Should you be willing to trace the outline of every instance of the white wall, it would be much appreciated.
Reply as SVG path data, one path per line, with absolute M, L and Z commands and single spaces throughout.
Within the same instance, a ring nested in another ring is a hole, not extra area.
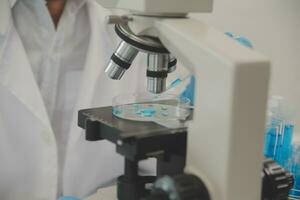
M 300 125 L 300 0 L 215 0 L 213 14 L 197 14 L 191 15 L 195 18 L 200 19 L 215 26 L 224 32 L 229 31 L 246 36 L 252 40 L 256 50 L 269 57 L 272 61 L 271 95 L 281 95 L 288 100 L 295 109 L 296 113 L 295 118 L 296 124 Z M 297 130 L 300 131 L 300 126 Z

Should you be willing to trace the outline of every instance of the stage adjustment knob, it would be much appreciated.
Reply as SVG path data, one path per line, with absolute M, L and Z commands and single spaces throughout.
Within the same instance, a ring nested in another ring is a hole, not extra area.
M 154 184 L 154 186 L 151 194 L 150 197 L 146 198 L 146 200 L 152 200 L 154 195 L 155 196 L 159 196 L 161 197 L 157 199 L 176 200 L 210 200 L 208 191 L 207 190 L 203 182 L 197 177 L 193 175 L 182 174 L 184 175 L 178 175 L 173 177 L 167 176 L 161 178 L 157 180 Z

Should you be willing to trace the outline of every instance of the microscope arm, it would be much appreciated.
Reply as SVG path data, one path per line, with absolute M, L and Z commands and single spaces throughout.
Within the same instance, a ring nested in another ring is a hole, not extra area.
M 199 21 L 188 19 L 164 19 L 156 21 L 154 25 L 162 42 L 171 53 L 197 76 L 194 119 L 189 128 L 188 141 L 188 150 L 186 171 L 200 177 L 207 186 L 212 200 L 261 200 L 261 173 L 263 158 L 263 147 L 265 123 L 265 115 L 268 92 L 270 62 L 265 58 L 254 51 L 239 45 L 219 31 Z

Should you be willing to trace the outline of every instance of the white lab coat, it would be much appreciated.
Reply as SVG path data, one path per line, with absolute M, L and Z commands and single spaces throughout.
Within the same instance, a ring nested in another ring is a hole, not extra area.
M 0 200 L 15 200 L 19 199 L 32 200 L 55 200 L 57 193 L 57 149 L 55 139 L 43 101 L 28 60 L 25 50 L 12 22 L 11 11 L 14 0 L 0 0 Z M 117 40 L 112 27 L 104 23 L 104 15 L 110 14 L 93 0 L 88 0 L 87 4 L 91 29 L 90 41 L 81 84 L 76 108 L 73 115 L 72 127 L 69 139 L 68 150 L 63 179 L 63 194 L 83 197 L 93 192 L 98 188 L 109 184 L 123 172 L 123 158 L 115 153 L 115 146 L 106 141 L 92 142 L 85 141 L 83 131 L 77 125 L 77 111 L 82 108 L 99 107 L 111 104 L 112 97 L 121 93 L 127 93 L 145 89 L 145 61 L 140 65 L 133 66 L 121 81 L 113 81 L 106 77 L 104 70 L 106 64 L 117 44 Z

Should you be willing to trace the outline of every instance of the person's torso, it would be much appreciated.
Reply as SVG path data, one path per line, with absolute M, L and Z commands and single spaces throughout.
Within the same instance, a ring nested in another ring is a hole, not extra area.
M 70 132 L 68 150 L 64 172 L 58 176 L 63 178 L 63 187 L 58 186 L 59 190 L 63 188 L 64 194 L 82 197 L 92 193 L 98 188 L 109 185 L 123 172 L 123 158 L 115 152 L 115 146 L 105 141 L 89 142 L 85 141 L 84 131 L 77 126 L 77 111 L 81 109 L 111 105 L 112 98 L 121 93 L 131 93 L 145 90 L 146 55 L 139 56 L 131 68 L 120 81 L 112 81 L 106 76 L 104 71 L 108 60 L 117 44 L 114 39 L 116 35 L 113 31 L 113 26 L 104 24 L 104 17 L 112 13 L 104 9 L 93 0 L 88 0 L 87 7 L 87 13 L 89 20 L 84 22 L 90 26 L 89 42 L 85 64 L 81 64 L 85 69 L 80 68 L 78 76 L 82 79 L 81 83 L 74 81 L 81 86 L 74 92 L 76 98 L 70 97 L 74 103 L 72 107 L 73 119 L 70 123 L 71 131 L 55 131 L 55 134 L 62 133 L 66 135 Z M 22 112 L 22 119 L 20 114 L 16 116 L 8 110 L 4 113 L 1 109 L 6 105 L 0 106 L 0 131 L 4 137 L 12 141 L 17 138 L 20 145 L 15 147 L 13 142 L 8 143 L 4 140 L 0 141 L 4 150 L 0 149 L 0 157 L 6 153 L 15 160 L 17 164 L 38 166 L 24 176 L 28 181 L 28 191 L 43 190 L 41 196 L 48 200 L 55 188 L 54 179 L 56 161 L 56 143 L 48 140 L 54 135 L 51 130 L 45 131 L 34 128 L 48 124 L 49 107 L 46 112 L 43 103 L 35 106 L 36 102 L 40 102 L 45 99 L 37 76 L 30 71 L 35 71 L 24 40 L 19 32 L 15 30 L 14 24 L 10 24 L 10 29 L 4 38 L 5 44 L 3 49 L 5 53 L 2 57 L 0 48 L 0 72 L 3 67 L 9 73 L 1 73 L 0 76 L 10 80 L 3 87 L 4 94 L 0 86 L 0 95 L 6 95 L 7 91 L 13 94 L 6 98 L 10 107 L 17 103 L 16 112 Z M 24 154 L 11 154 L 12 149 L 19 151 L 26 149 L 36 152 L 41 152 L 38 156 L 32 155 L 33 161 L 24 159 L 21 155 L 31 155 L 24 150 Z M 60 89 L 62 98 L 66 98 L 70 94 L 68 89 Z M 69 32 L 87 33 L 81 27 L 87 27 L 81 24 L 78 29 Z M 21 146 L 24 137 L 33 140 L 26 146 Z M 12 181 L 13 171 L 8 169 L 8 181 Z M 12 131 L 13 123 L 6 123 L 15 121 L 14 116 L 17 120 L 18 126 Z M 5 192 L 9 193 L 16 192 L 19 188 L 9 187 L 12 189 Z M 26 25 L 29 29 L 26 34 L 33 35 L 34 31 Z M 62 114 L 60 120 L 69 123 Z M 0 179 L 0 194 L 3 185 Z M 66 54 L 71 57 L 75 51 L 71 48 L 74 52 Z M 29 124 L 25 123 L 27 118 L 31 120 Z M 42 41 L 49 46 L 50 41 Z M 22 175 L 25 170 L 16 172 Z M 24 73 L 24 78 L 17 72 Z M 41 199 L 32 197 L 26 199 Z M 38 69 L 43 65 L 36 65 Z M 4 164 L 9 168 L 11 164 Z M 48 179 L 53 180 L 50 185 Z M 82 0 L 69 0 L 78 2 Z M 66 81 L 72 86 L 72 82 Z M 7 185 L 13 186 L 13 182 Z M 69 113 L 62 110 L 60 112 Z M 36 43 L 32 42 L 29 46 Z M 53 189 L 49 191 L 50 186 Z M 77 100 L 78 104 L 74 105 Z M 21 106 L 22 110 L 18 111 Z
M 66 4 L 57 28 L 55 27 L 48 10 L 45 4 L 44 0 L 18 0 L 13 9 L 13 15 L 14 23 L 28 57 L 36 82 L 39 87 L 57 142 L 59 161 L 59 184 L 61 184 L 62 171 L 65 157 L 68 135 L 81 81 L 82 74 L 84 69 L 89 42 L 90 27 L 88 15 L 85 1 L 79 0 L 69 0 Z

